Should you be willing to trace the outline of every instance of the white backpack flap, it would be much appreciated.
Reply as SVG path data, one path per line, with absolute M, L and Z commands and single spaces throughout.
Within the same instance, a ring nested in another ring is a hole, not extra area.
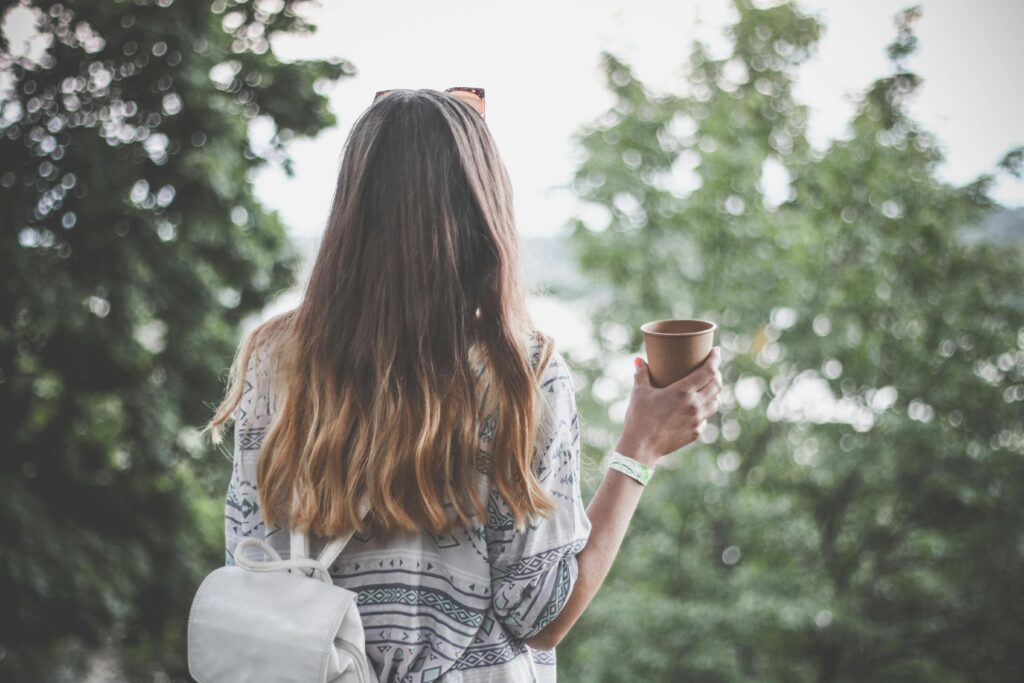
M 352 534 L 328 542 L 316 560 L 308 557 L 308 538 L 304 532 L 291 531 L 292 558 L 284 560 L 264 539 L 244 538 L 235 548 L 236 565 L 220 567 L 209 574 L 198 589 L 191 608 L 187 637 L 189 672 L 198 683 L 243 683 L 260 680 L 288 683 L 380 683 L 365 654 L 365 635 L 354 592 L 334 584 L 328 570 Z M 267 561 L 252 560 L 244 552 L 247 546 L 258 546 L 271 558 Z M 312 579 L 301 572 L 311 568 Z

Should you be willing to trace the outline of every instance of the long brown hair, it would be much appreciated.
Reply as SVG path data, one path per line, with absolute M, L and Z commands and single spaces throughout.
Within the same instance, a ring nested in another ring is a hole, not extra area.
M 555 508 L 531 468 L 543 401 L 538 379 L 552 352 L 552 339 L 534 329 L 528 310 L 509 177 L 494 141 L 482 118 L 470 105 L 444 92 L 397 89 L 362 112 L 348 135 L 329 219 L 300 305 L 257 326 L 236 351 L 226 394 L 206 428 L 219 443 L 221 426 L 235 414 L 254 352 L 270 359 L 276 409 L 257 464 L 257 484 L 264 521 L 269 526 L 286 517 L 292 527 L 330 536 L 368 528 L 357 516 L 360 496 L 368 499 L 374 529 L 384 533 L 425 529 L 441 534 L 486 518 L 487 501 L 478 494 L 480 428 L 485 420 L 497 415 L 486 471 L 524 529 L 527 515 L 550 514 Z M 539 356 L 530 354 L 531 339 L 543 342 Z

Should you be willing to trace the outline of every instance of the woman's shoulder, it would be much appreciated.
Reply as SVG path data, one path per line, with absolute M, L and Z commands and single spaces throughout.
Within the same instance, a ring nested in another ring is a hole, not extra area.
M 562 416 L 573 411 L 576 399 L 575 377 L 568 362 L 557 346 L 553 337 L 538 332 L 531 336 L 529 343 L 530 355 L 541 392 L 551 408 L 547 413 Z
M 558 412 L 575 403 L 574 378 L 566 359 L 559 350 L 553 337 L 537 330 L 533 330 L 525 338 L 525 347 L 541 393 L 550 405 L 554 406 Z M 494 403 L 486 403 L 484 414 L 490 415 L 499 408 Z
M 559 352 L 554 337 L 536 329 L 531 331 L 527 338 L 527 347 L 532 367 L 537 377 L 542 379 L 561 366 L 565 365 L 564 359 Z

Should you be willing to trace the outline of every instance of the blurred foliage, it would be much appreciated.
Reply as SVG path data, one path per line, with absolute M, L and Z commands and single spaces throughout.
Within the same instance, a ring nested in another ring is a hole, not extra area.
M 73 679 L 88 654 L 101 648 L 122 652 L 128 680 L 149 680 L 155 672 L 186 676 L 184 636 L 191 596 L 205 573 L 222 562 L 222 504 L 230 465 L 196 437 L 221 395 L 241 323 L 294 281 L 297 257 L 279 217 L 256 202 L 250 184 L 252 170 L 270 161 L 290 169 L 283 145 L 297 136 L 310 136 L 335 123 L 319 85 L 356 73 L 346 60 L 281 63 L 269 48 L 273 33 L 313 31 L 286 0 L 191 2 L 164 0 L 57 2 L 36 1 L 0 5 L 12 31 L 0 39 L 0 67 L 12 86 L 0 95 L 0 197 L 3 244 L 0 254 L 0 451 L 0 575 L 5 603 L 0 613 L 0 680 L 49 681 L 57 668 Z M 274 129 L 266 149 L 252 148 L 248 127 L 258 116 Z
M 668 456 L 649 486 L 607 583 L 558 651 L 560 675 L 568 680 L 728 682 L 749 681 L 1024 681 L 1024 305 L 1022 252 L 1011 246 L 964 242 L 958 234 L 997 208 L 988 195 L 993 175 L 956 187 L 938 179 L 942 146 L 906 113 L 920 79 L 905 66 L 917 43 L 912 27 L 921 10 L 913 7 L 896 16 L 897 36 L 888 50 L 892 70 L 862 93 L 847 135 L 818 152 L 807 142 L 807 109 L 792 96 L 793 76 L 814 49 L 824 27 L 790 2 L 765 8 L 737 0 L 731 54 L 717 60 L 698 42 L 689 57 L 686 95 L 653 95 L 620 59 L 604 53 L 604 71 L 616 104 L 577 136 L 584 153 L 573 187 L 607 222 L 574 218 L 570 240 L 583 272 L 601 286 L 592 328 L 601 359 L 567 358 L 589 384 L 612 381 L 606 358 L 642 349 L 641 323 L 668 317 L 715 319 L 725 381 L 721 408 L 700 441 Z M 614 407 L 585 391 L 579 393 L 588 456 L 596 460 L 612 447 L 620 426 L 608 416 Z M 993 172 L 1019 172 L 1021 150 L 1016 148 Z

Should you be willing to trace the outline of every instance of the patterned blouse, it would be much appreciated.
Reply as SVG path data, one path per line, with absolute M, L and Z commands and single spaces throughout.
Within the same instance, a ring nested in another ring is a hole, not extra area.
M 522 643 L 552 621 L 565 604 L 578 576 L 577 555 L 587 543 L 591 527 L 580 493 L 580 429 L 572 376 L 562 355 L 555 349 L 540 381 L 549 406 L 540 427 L 532 468 L 558 509 L 550 518 L 536 517 L 523 532 L 516 531 L 510 507 L 484 473 L 480 484 L 489 490 L 487 522 L 444 535 L 421 532 L 376 539 L 371 533 L 354 535 L 329 570 L 336 584 L 358 593 L 357 603 L 366 633 L 367 654 L 382 683 L 439 681 L 443 683 L 556 681 L 555 650 L 537 651 Z M 286 559 L 289 555 L 289 529 L 280 525 L 268 530 L 262 519 L 256 483 L 256 460 L 273 412 L 273 394 L 266 381 L 252 382 L 254 378 L 267 376 L 265 355 L 257 351 L 250 360 L 242 402 L 236 411 L 233 468 L 226 498 L 225 517 L 226 564 L 234 564 L 233 549 L 244 536 L 262 537 Z M 495 423 L 493 414 L 481 424 L 480 454 L 485 462 Z M 311 534 L 310 551 L 315 556 L 326 540 Z M 531 354 L 536 362 L 541 345 L 531 337 Z M 258 549 L 247 549 L 255 559 L 266 559 Z

